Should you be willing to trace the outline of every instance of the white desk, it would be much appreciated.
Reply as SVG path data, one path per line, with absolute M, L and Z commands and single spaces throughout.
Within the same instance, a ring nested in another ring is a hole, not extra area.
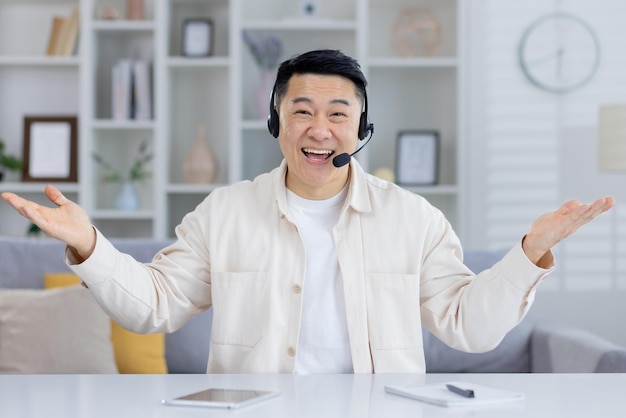
M 626 374 L 465 374 L 461 375 L 317 375 L 302 376 L 282 375 L 0 375 L 0 417 L 5 418 L 101 418 L 105 417 L 122 418 L 213 417 L 336 418 L 505 417 L 559 418 L 594 417 L 603 418 L 626 417 Z M 439 407 L 385 393 L 384 384 L 404 385 L 443 382 L 452 380 L 472 382 L 526 393 L 524 405 L 517 407 L 502 407 L 478 410 Z M 283 394 L 277 398 L 235 411 L 212 409 L 164 406 L 160 399 L 172 397 L 203 389 L 209 386 L 279 390 Z

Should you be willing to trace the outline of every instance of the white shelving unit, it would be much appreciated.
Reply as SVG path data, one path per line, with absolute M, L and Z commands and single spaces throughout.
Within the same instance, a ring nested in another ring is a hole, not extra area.
M 95 18 L 97 0 L 0 0 L 0 123 L 0 136 L 8 142 L 8 152 L 21 155 L 22 138 L 21 125 L 24 114 L 76 114 L 79 118 L 79 181 L 74 184 L 56 184 L 72 199 L 77 200 L 88 212 L 96 225 L 108 236 L 140 236 L 160 238 L 172 236 L 175 225 L 215 188 L 258 175 L 275 167 L 282 159 L 276 140 L 267 133 L 266 118 L 269 102 L 269 90 L 263 93 L 255 106 L 256 90 L 261 73 L 243 40 L 242 31 L 271 34 L 280 38 L 285 49 L 281 59 L 315 48 L 339 49 L 358 59 L 370 82 L 368 92 L 370 116 L 376 127 L 373 139 L 358 157 L 368 171 L 395 166 L 395 142 L 398 131 L 414 129 L 436 129 L 441 135 L 440 185 L 409 189 L 425 196 L 444 211 L 462 235 L 459 213 L 462 202 L 462 98 L 463 84 L 461 32 L 465 0 L 378 0 L 318 1 L 319 17 L 300 17 L 299 3 L 288 0 L 144 0 L 146 13 L 144 21 L 100 21 Z M 148 121 L 116 121 L 111 118 L 111 67 L 121 58 L 141 58 L 153 62 L 153 119 Z M 390 35 L 395 19 L 404 8 L 428 7 L 443 26 L 441 52 L 434 56 L 398 57 L 390 48 Z M 154 156 L 150 164 L 151 178 L 138 188 L 142 203 L 140 210 L 129 212 L 115 210 L 113 204 L 119 185 L 101 182 L 102 169 L 92 159 L 94 151 L 121 168 L 129 167 L 141 141 L 148 140 Z M 198 123 L 206 126 L 207 140 L 220 166 L 215 184 L 203 185 L 187 184 L 183 171 L 184 161 L 193 142 Z M 44 53 L 53 14 L 67 14 L 78 4 L 81 11 L 80 46 L 76 57 L 46 57 Z M 181 55 L 183 20 L 188 17 L 210 17 L 214 26 L 213 54 L 206 58 L 189 58 Z M 0 184 L 0 191 L 13 191 L 44 203 L 43 184 L 21 182 L 15 173 Z M 28 223 L 4 205 L 0 209 L 1 235 L 23 235 Z M 25 21 L 37 23 L 37 31 L 24 31 Z M 28 37 L 24 46 L 8 41 Z

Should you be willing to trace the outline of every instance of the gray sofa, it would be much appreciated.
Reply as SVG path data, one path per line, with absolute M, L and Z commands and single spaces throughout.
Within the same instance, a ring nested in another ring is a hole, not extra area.
M 509 333 L 497 348 L 487 353 L 475 354 L 463 353 L 450 348 L 424 329 L 424 341 L 427 371 L 433 373 L 482 372 L 626 372 L 626 348 L 620 347 L 585 331 L 576 329 L 548 328 L 535 323 L 529 314 L 516 328 Z M 64 245 L 49 238 L 14 238 L 0 237 L 0 288 L 42 288 L 44 273 L 69 271 L 63 260 Z M 209 350 L 212 311 L 210 310 L 194 318 L 179 330 L 166 336 L 165 353 L 169 373 L 205 373 Z M 144 239 L 114 239 L 114 244 L 122 251 L 130 254 L 140 261 L 149 261 L 156 252 L 169 242 Z M 466 252 L 464 261 L 474 272 L 490 267 L 503 254 L 487 252 Z

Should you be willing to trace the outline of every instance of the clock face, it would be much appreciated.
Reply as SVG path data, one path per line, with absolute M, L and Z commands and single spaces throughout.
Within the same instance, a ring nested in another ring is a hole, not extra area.
M 520 65 L 525 75 L 534 85 L 545 90 L 556 93 L 566 93 L 581 87 L 591 80 L 597 70 L 600 60 L 600 49 L 598 40 L 592 28 L 586 23 L 574 15 L 563 13 L 554 13 L 538 19 L 529 26 L 522 36 L 518 51 Z

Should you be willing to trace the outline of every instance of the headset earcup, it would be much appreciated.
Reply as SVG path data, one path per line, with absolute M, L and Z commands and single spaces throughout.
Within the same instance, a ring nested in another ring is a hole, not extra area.
M 361 141 L 362 140 L 368 136 L 369 133 L 373 131 L 373 124 L 369 122 L 368 116 L 366 112 L 362 112 L 360 119 L 358 133 L 358 137 Z
M 278 114 L 274 108 L 273 105 L 270 110 L 270 111 L 267 122 L 269 133 L 275 138 L 277 138 L 279 134 L 279 118 Z
M 275 138 L 277 138 L 279 134 L 279 116 L 275 108 L 275 93 L 276 85 L 274 85 L 272 89 L 270 94 L 269 111 L 267 122 L 268 129 L 271 135 Z

